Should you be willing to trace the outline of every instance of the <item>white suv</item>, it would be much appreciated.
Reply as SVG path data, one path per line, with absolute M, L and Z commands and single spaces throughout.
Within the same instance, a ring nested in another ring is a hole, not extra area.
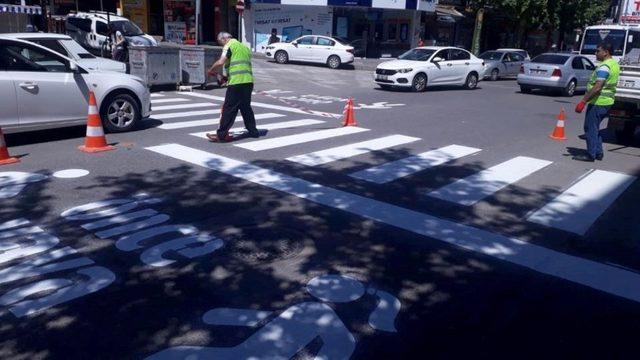
M 37 44 L 0 35 L 0 97 L 3 101 L 0 107 L 0 127 L 9 132 L 29 131 L 57 127 L 86 124 L 88 108 L 88 91 L 92 90 L 95 94 L 104 128 L 112 132 L 119 132 L 131 130 L 144 118 L 149 117 L 151 110 L 150 92 L 141 79 L 130 75 L 112 72 L 87 71 L 72 60 Z

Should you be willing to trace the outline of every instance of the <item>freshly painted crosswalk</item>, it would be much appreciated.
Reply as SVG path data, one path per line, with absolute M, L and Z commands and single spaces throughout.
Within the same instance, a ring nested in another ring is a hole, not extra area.
M 352 174 L 349 176 L 378 184 L 384 184 L 451 161 L 466 156 L 479 152 L 481 149 L 457 145 L 451 145 L 434 150 L 428 151 L 423 153 L 373 167 Z
M 637 179 L 633 176 L 602 170 L 593 170 L 540 209 L 534 212 L 528 217 L 528 221 L 578 234 L 584 235 L 591 226 L 618 197 Z
M 191 100 L 184 98 L 170 98 L 166 99 L 164 98 L 160 98 L 158 99 L 152 99 L 152 104 L 161 104 L 170 103 L 183 102 L 187 102 Z
M 393 135 L 366 141 L 341 146 L 323 150 L 307 154 L 300 155 L 287 158 L 287 160 L 310 166 L 315 166 L 364 154 L 373 151 L 386 149 L 392 147 L 406 144 L 420 140 L 419 138 L 401 135 Z
M 211 118 L 199 120 L 185 121 L 175 122 L 169 123 L 165 123 L 157 128 L 166 130 L 181 129 L 186 128 L 207 126 L 218 125 L 220 120 L 219 116 L 218 118 Z M 277 118 L 285 116 L 284 115 L 273 113 L 267 113 L 263 114 L 258 114 L 254 116 L 256 120 Z M 243 118 L 241 116 L 237 116 L 235 121 L 243 121 Z
M 368 131 L 368 129 L 357 127 L 340 127 L 303 133 L 299 134 L 254 141 L 235 145 L 235 146 L 254 151 L 260 151 L 274 149 L 299 144 L 344 136 Z
M 192 116 L 198 116 L 209 115 L 220 114 L 221 109 L 214 109 L 210 110 L 205 110 L 197 111 L 183 112 L 171 113 L 155 114 L 151 116 L 151 118 L 160 120 L 167 119 L 180 118 Z
M 157 111 L 176 110 L 183 109 L 191 109 L 209 107 L 215 107 L 210 103 L 190 103 L 188 104 L 167 105 L 159 106 L 154 106 L 153 109 L 154 112 Z
M 150 94 L 150 97 L 153 98 L 157 98 L 164 97 L 165 95 L 158 93 L 154 93 Z
M 508 262 L 543 274 L 552 276 L 640 303 L 640 274 L 622 268 L 601 263 L 552 250 L 515 238 L 509 237 L 471 226 L 458 223 L 365 197 L 311 182 L 215 154 L 177 144 L 167 144 L 145 148 L 156 153 L 267 187 L 271 189 L 338 210 L 348 212 L 384 224 L 415 233 L 425 237 L 425 241 L 436 241 L 461 248 L 491 258 Z M 618 183 L 625 183 L 631 179 L 626 179 Z M 576 195 L 583 192 L 575 190 Z
M 506 187 L 538 171 L 551 164 L 553 162 L 523 156 L 519 156 L 495 166 L 481 171 L 473 175 L 431 192 L 428 194 L 429 196 L 466 206 L 470 206 Z
M 319 124 L 323 123 L 323 121 L 312 119 L 303 119 L 301 120 L 297 120 L 281 122 L 266 124 L 262 124 L 257 128 L 260 130 L 271 130 L 286 129 L 307 126 L 312 125 Z M 206 138 L 206 134 L 212 131 L 208 131 L 206 132 L 202 132 L 194 133 L 190 134 L 190 135 L 202 138 Z M 243 131 L 244 127 L 234 127 L 229 131 L 232 132 Z

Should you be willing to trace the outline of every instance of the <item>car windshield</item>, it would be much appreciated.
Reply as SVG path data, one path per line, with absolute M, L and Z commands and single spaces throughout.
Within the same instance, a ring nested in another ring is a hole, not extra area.
M 551 54 L 543 54 L 538 56 L 537 56 L 531 61 L 534 63 L 550 64 L 557 65 L 561 65 L 565 63 L 570 58 L 567 56 Z
M 129 21 L 111 21 L 111 25 L 114 31 L 119 31 L 125 36 L 135 36 L 142 35 L 145 33 L 133 23 Z
M 625 45 L 626 31 L 624 30 L 598 29 L 591 29 L 586 31 L 584 38 L 583 45 L 580 53 L 586 55 L 594 55 L 596 51 L 598 44 L 604 43 L 608 43 L 612 45 L 612 55 L 617 56 L 623 55 L 624 45 Z
M 502 57 L 504 53 L 495 51 L 489 51 L 482 53 L 479 57 L 484 60 L 501 60 Z
M 67 39 L 63 40 L 60 41 L 63 45 L 70 53 L 75 54 L 78 58 L 83 59 L 90 59 L 95 58 L 95 56 L 86 51 L 86 50 L 75 41 L 71 39 Z
M 428 61 L 430 57 L 434 54 L 435 50 L 429 49 L 425 49 L 415 48 L 404 53 L 398 57 L 398 59 L 405 60 L 424 61 Z

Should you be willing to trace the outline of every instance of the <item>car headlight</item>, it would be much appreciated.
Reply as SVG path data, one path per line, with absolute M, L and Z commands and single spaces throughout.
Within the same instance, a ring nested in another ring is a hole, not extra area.
M 268 50 L 272 50 L 276 48 L 273 46 L 267 46 L 266 49 Z
M 411 68 L 407 68 L 405 69 L 400 69 L 396 71 L 399 73 L 408 73 L 414 70 Z

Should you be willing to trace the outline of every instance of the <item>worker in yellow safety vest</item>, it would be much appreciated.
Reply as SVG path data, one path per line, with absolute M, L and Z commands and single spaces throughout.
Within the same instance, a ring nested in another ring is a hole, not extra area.
M 608 43 L 598 45 L 595 55 L 600 64 L 592 74 L 589 82 L 587 86 L 587 92 L 582 99 L 577 105 L 575 111 L 580 113 L 587 107 L 584 123 L 584 129 L 586 138 L 587 150 L 587 154 L 580 154 L 573 157 L 574 160 L 590 162 L 603 159 L 603 153 L 602 138 L 599 132 L 600 128 L 600 124 L 604 118 L 608 116 L 610 110 L 615 101 L 615 94 L 620 72 L 620 67 L 617 61 L 612 58 L 612 45 Z
M 226 32 L 220 32 L 217 37 L 217 41 L 223 47 L 222 56 L 209 68 L 209 74 L 215 74 L 218 70 L 224 66 L 228 77 L 227 88 L 220 121 L 219 127 L 216 132 L 207 134 L 207 138 L 213 142 L 228 142 L 235 139 L 228 133 L 234 123 L 239 110 L 242 115 L 247 132 L 246 136 L 257 138 L 260 134 L 256 127 L 256 123 L 254 113 L 251 106 L 251 97 L 254 84 L 251 61 L 251 50 L 246 46 L 232 37 L 232 35 Z

